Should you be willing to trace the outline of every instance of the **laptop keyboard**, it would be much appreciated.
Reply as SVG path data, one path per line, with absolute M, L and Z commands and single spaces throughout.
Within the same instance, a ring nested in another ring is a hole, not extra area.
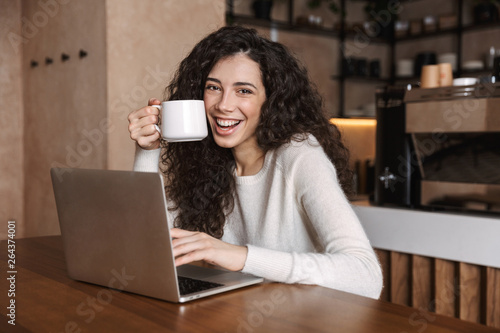
M 179 288 L 181 295 L 185 295 L 206 290 L 211 289 L 218 287 L 223 286 L 223 284 L 216 283 L 195 279 L 186 277 L 178 276 Z

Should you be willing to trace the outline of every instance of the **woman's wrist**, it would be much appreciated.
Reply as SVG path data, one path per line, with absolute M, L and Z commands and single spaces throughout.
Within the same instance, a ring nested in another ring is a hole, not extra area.
M 234 252 L 237 253 L 237 257 L 236 262 L 238 263 L 236 269 L 236 271 L 242 271 L 245 266 L 246 261 L 248 252 L 248 248 L 245 246 L 236 246 L 237 248 L 238 249 Z

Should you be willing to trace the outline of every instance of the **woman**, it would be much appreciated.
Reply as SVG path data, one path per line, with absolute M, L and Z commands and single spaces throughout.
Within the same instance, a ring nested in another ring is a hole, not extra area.
M 254 30 L 238 27 L 224 27 L 203 39 L 181 63 L 173 80 L 166 90 L 166 100 L 203 99 L 209 125 L 209 136 L 200 142 L 162 144 L 154 125 L 158 122 L 158 110 L 150 105 L 160 104 L 159 100 L 151 99 L 148 106 L 132 112 L 129 116 L 131 138 L 138 143 L 134 170 L 158 172 L 158 159 L 166 179 L 166 193 L 174 227 L 171 231 L 177 266 L 201 259 L 233 271 L 238 270 L 279 282 L 313 284 L 378 298 L 382 287 L 382 275 L 377 259 L 361 226 L 346 197 L 350 192 L 352 175 L 348 167 L 348 152 L 343 144 L 338 129 L 323 115 L 321 98 L 309 80 L 305 68 L 281 45 L 258 36 Z

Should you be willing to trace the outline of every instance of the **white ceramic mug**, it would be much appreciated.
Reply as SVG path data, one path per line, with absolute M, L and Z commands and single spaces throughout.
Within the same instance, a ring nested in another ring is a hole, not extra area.
M 203 100 L 175 100 L 162 102 L 161 105 L 151 105 L 161 110 L 161 129 L 156 124 L 155 126 L 158 131 L 167 142 L 199 141 L 205 138 L 208 134 L 204 102 Z

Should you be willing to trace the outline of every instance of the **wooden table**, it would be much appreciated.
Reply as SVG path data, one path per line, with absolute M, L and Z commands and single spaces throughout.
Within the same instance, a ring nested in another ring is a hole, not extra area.
M 347 332 L 351 333 L 402 332 L 467 332 L 500 332 L 491 328 L 406 307 L 316 286 L 290 285 L 267 283 L 230 292 L 180 305 L 71 280 L 66 274 L 61 238 L 57 236 L 15 240 L 16 273 L 15 278 L 15 297 L 8 297 L 8 291 L 11 286 L 8 282 L 7 251 L 7 241 L 1 241 L 1 304 L 0 332 L 7 332 L 230 332 Z M 6 309 L 11 299 L 15 299 L 15 327 L 9 324 Z

